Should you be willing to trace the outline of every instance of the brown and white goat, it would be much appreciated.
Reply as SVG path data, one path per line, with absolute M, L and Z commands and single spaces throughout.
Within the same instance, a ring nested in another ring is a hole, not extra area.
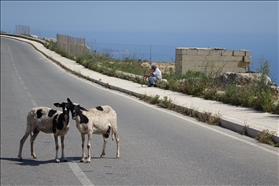
M 60 136 L 62 150 L 62 154 L 61 157 L 62 161 L 67 161 L 64 155 L 64 137 L 68 131 L 70 126 L 69 121 L 69 103 L 65 102 L 61 103 L 55 103 L 53 104 L 57 107 L 61 107 L 63 112 L 46 107 L 35 107 L 30 110 L 27 116 L 27 126 L 26 131 L 24 135 L 20 141 L 19 153 L 18 156 L 21 161 L 22 159 L 22 149 L 25 141 L 28 137 L 30 134 L 31 153 L 31 157 L 32 155 L 34 159 L 36 156 L 34 149 L 34 142 L 39 132 L 41 131 L 45 133 L 53 133 L 55 141 L 56 149 L 56 155 L 55 160 L 58 164 L 60 161 L 58 157 L 58 152 L 59 148 L 58 141 L 58 136 Z
M 69 98 L 66 100 L 71 104 L 70 108 L 72 115 L 72 119 L 76 121 L 76 126 L 81 134 L 82 140 L 82 157 L 80 161 L 90 163 L 91 161 L 90 147 L 91 147 L 92 134 L 101 134 L 103 137 L 103 148 L 102 153 L 100 157 L 103 158 L 105 154 L 105 150 L 108 139 L 111 131 L 112 139 L 113 141 L 113 134 L 116 140 L 116 158 L 120 158 L 120 144 L 119 146 L 120 141 L 118 136 L 117 127 L 117 115 L 115 111 L 109 106 L 99 106 L 94 108 L 88 109 L 88 110 L 82 107 L 78 104 L 73 104 Z M 84 143 L 86 133 L 88 136 L 88 141 L 87 145 L 88 153 L 87 159 L 85 161 L 85 154 Z

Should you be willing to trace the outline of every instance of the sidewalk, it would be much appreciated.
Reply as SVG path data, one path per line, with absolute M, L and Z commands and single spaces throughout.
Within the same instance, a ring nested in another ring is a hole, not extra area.
M 161 99 L 166 96 L 176 105 L 190 109 L 193 109 L 201 113 L 209 112 L 213 115 L 218 114 L 221 119 L 221 126 L 240 133 L 248 126 L 248 128 L 246 129 L 248 136 L 255 138 L 259 133 L 268 128 L 269 132 L 276 131 L 274 138 L 275 142 L 279 142 L 279 115 L 277 115 L 256 111 L 252 109 L 224 104 L 220 102 L 201 99 L 180 93 L 167 90 L 160 89 L 155 87 L 148 87 L 145 85 L 141 86 L 140 84 L 125 80 L 107 76 L 94 71 L 89 70 L 75 62 L 69 59 L 65 58 L 58 54 L 52 51 L 45 48 L 41 43 L 21 38 L 16 38 L 29 43 L 33 45 L 36 49 L 47 57 L 55 61 L 69 70 L 77 73 L 82 75 L 92 81 L 98 84 L 103 85 L 109 85 L 111 89 L 113 89 L 129 94 L 137 96 L 141 95 L 154 96 L 159 95 Z M 4 37 L 10 37 L 9 35 Z

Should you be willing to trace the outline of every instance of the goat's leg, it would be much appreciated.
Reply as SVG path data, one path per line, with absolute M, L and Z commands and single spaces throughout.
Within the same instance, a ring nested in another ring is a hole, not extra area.
M 87 142 L 88 156 L 86 162 L 89 163 L 91 162 L 91 155 L 90 150 L 92 137 L 92 133 L 90 133 L 92 132 L 88 133 L 88 144 Z
M 116 151 L 116 158 L 118 159 L 120 156 L 120 139 L 119 139 L 117 131 L 114 131 L 114 135 L 116 140 L 115 139 L 116 143 L 116 148 L 117 146 Z
M 33 156 L 33 158 L 36 158 L 36 155 L 34 149 L 34 142 L 37 136 L 40 131 L 36 128 L 33 130 L 33 135 L 29 135 L 31 136 L 30 140 L 31 150 L 31 156 Z
M 107 141 L 109 137 L 111 130 L 113 135 L 113 129 L 112 131 L 110 126 L 109 126 L 106 132 L 107 133 L 102 134 L 104 143 L 103 144 L 103 148 L 102 153 L 100 157 L 103 158 L 105 156 L 105 152 Z M 113 136 L 112 134 L 112 138 L 113 140 Z
M 61 144 L 62 154 L 61 159 L 63 162 L 67 162 L 67 160 L 64 155 L 64 136 L 60 136 Z
M 31 131 L 33 130 L 31 130 L 28 128 L 27 128 L 25 133 L 21 140 L 20 141 L 19 152 L 18 156 L 19 160 L 22 160 L 22 149 L 25 142 L 29 135 L 31 135 Z
M 19 160 L 22 160 L 22 150 L 24 143 L 28 137 L 29 134 L 27 132 L 20 141 L 19 152 L 18 156 Z
M 55 133 L 54 136 L 56 149 L 56 155 L 55 159 L 56 163 L 59 163 L 60 161 L 58 157 L 59 144 L 58 143 L 58 137 Z
M 80 162 L 84 162 L 85 160 L 85 153 L 84 144 L 85 138 L 85 134 L 82 134 L 81 132 L 82 144 L 82 157 L 80 161 Z
M 105 134 L 101 135 L 103 136 L 103 142 L 104 140 L 103 144 L 103 148 L 102 153 L 100 157 L 101 158 L 103 158 L 105 155 L 105 151 L 108 138 L 109 137 Z

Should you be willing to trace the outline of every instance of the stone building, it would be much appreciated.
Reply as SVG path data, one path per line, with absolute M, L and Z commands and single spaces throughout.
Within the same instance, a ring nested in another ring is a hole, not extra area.
M 250 51 L 246 50 L 228 50 L 221 48 L 190 48 L 178 47 L 176 48 L 175 65 L 175 70 L 177 74 L 185 74 L 188 70 L 205 72 L 206 74 L 210 73 L 214 75 L 219 75 L 225 72 L 245 72 L 250 69 L 250 64 L 251 60 Z

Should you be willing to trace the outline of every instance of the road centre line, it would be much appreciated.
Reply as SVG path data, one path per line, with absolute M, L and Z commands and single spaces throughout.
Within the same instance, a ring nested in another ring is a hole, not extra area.
M 67 162 L 69 166 L 77 177 L 82 184 L 83 185 L 87 185 L 94 186 L 93 184 L 87 177 L 77 164 L 72 158 L 67 159 L 71 161 L 69 161 Z
M 83 172 L 75 161 L 71 158 L 68 159 L 71 160 L 67 162 L 69 166 L 73 172 L 79 180 L 81 183 L 81 184 L 85 186 L 86 185 L 94 186 L 92 182 L 88 179 L 84 172 Z M 27 88 L 24 84 L 22 80 L 22 79 L 18 73 L 17 69 L 15 64 L 11 53 L 10 50 L 9 46 L 8 45 L 8 49 L 10 56 L 10 57 L 12 61 L 16 74 L 17 75 L 19 79 L 21 84 L 22 84 L 24 89 L 25 89 L 28 96 L 31 97 L 33 97 L 32 96 L 28 90 L 27 92 Z M 37 107 L 37 102 L 36 104 L 35 100 L 31 99 L 31 102 L 34 107 Z M 54 137 L 55 136 L 51 135 L 53 140 L 54 142 Z

